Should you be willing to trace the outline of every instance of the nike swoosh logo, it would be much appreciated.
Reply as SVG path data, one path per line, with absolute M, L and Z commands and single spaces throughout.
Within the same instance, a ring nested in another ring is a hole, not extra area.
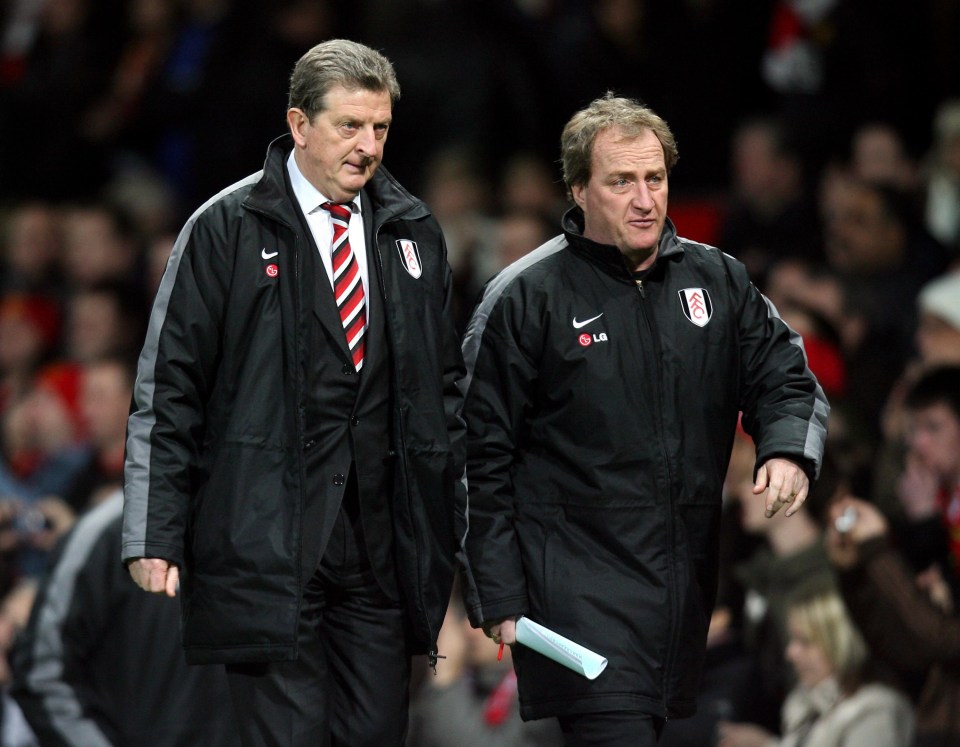
M 603 313 L 589 319 L 582 321 L 578 321 L 575 316 L 572 321 L 572 324 L 575 329 L 579 329 L 588 324 L 603 316 Z
M 269 254 L 264 247 L 261 252 L 262 259 L 268 260 L 278 255 L 279 253 L 277 250 Z

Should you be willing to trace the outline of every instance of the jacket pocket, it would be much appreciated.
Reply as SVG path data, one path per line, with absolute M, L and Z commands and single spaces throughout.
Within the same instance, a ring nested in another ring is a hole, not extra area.
M 298 603 L 299 516 L 300 512 L 298 492 L 288 470 L 289 457 L 285 451 L 230 443 L 221 447 L 211 463 L 208 481 L 201 491 L 198 508 L 190 525 L 184 606 L 185 639 L 194 645 L 229 646 L 274 642 L 283 639 L 292 642 Z

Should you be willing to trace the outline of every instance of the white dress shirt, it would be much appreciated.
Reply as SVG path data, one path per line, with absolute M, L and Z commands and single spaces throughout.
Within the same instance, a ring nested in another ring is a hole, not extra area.
M 333 288 L 333 274 L 331 248 L 333 233 L 332 217 L 329 211 L 320 207 L 327 202 L 333 202 L 311 184 L 301 172 L 291 151 L 286 164 L 294 194 L 305 217 L 316 244 L 332 288 Z M 359 195 L 349 204 L 351 215 L 348 231 L 350 245 L 356 258 L 362 281 L 365 299 L 369 299 L 369 277 L 364 230 Z M 369 300 L 365 304 L 369 323 Z

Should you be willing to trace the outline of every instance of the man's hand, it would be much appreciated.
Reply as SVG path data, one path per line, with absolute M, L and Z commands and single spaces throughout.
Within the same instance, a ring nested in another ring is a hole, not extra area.
M 491 638 L 497 644 L 503 643 L 507 645 L 513 645 L 516 641 L 516 619 L 511 617 L 500 621 L 483 623 L 483 629 L 487 636 Z
M 753 490 L 754 495 L 759 495 L 766 490 L 765 513 L 767 518 L 773 517 L 782 506 L 788 506 L 785 515 L 789 517 L 795 513 L 805 501 L 809 490 L 809 480 L 805 472 L 795 462 L 781 458 L 772 458 L 759 468 Z
M 163 559 L 155 558 L 139 558 L 128 563 L 129 572 L 134 581 L 138 586 L 146 591 L 154 593 L 165 593 L 170 597 L 176 597 L 179 581 L 179 568 Z

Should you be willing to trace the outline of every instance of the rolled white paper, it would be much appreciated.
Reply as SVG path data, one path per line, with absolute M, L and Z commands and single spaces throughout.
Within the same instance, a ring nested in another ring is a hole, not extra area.
M 534 650 L 541 654 L 591 680 L 595 679 L 605 668 L 608 662 L 606 658 L 584 647 L 525 617 L 520 617 L 516 624 L 516 632 L 517 642 Z

